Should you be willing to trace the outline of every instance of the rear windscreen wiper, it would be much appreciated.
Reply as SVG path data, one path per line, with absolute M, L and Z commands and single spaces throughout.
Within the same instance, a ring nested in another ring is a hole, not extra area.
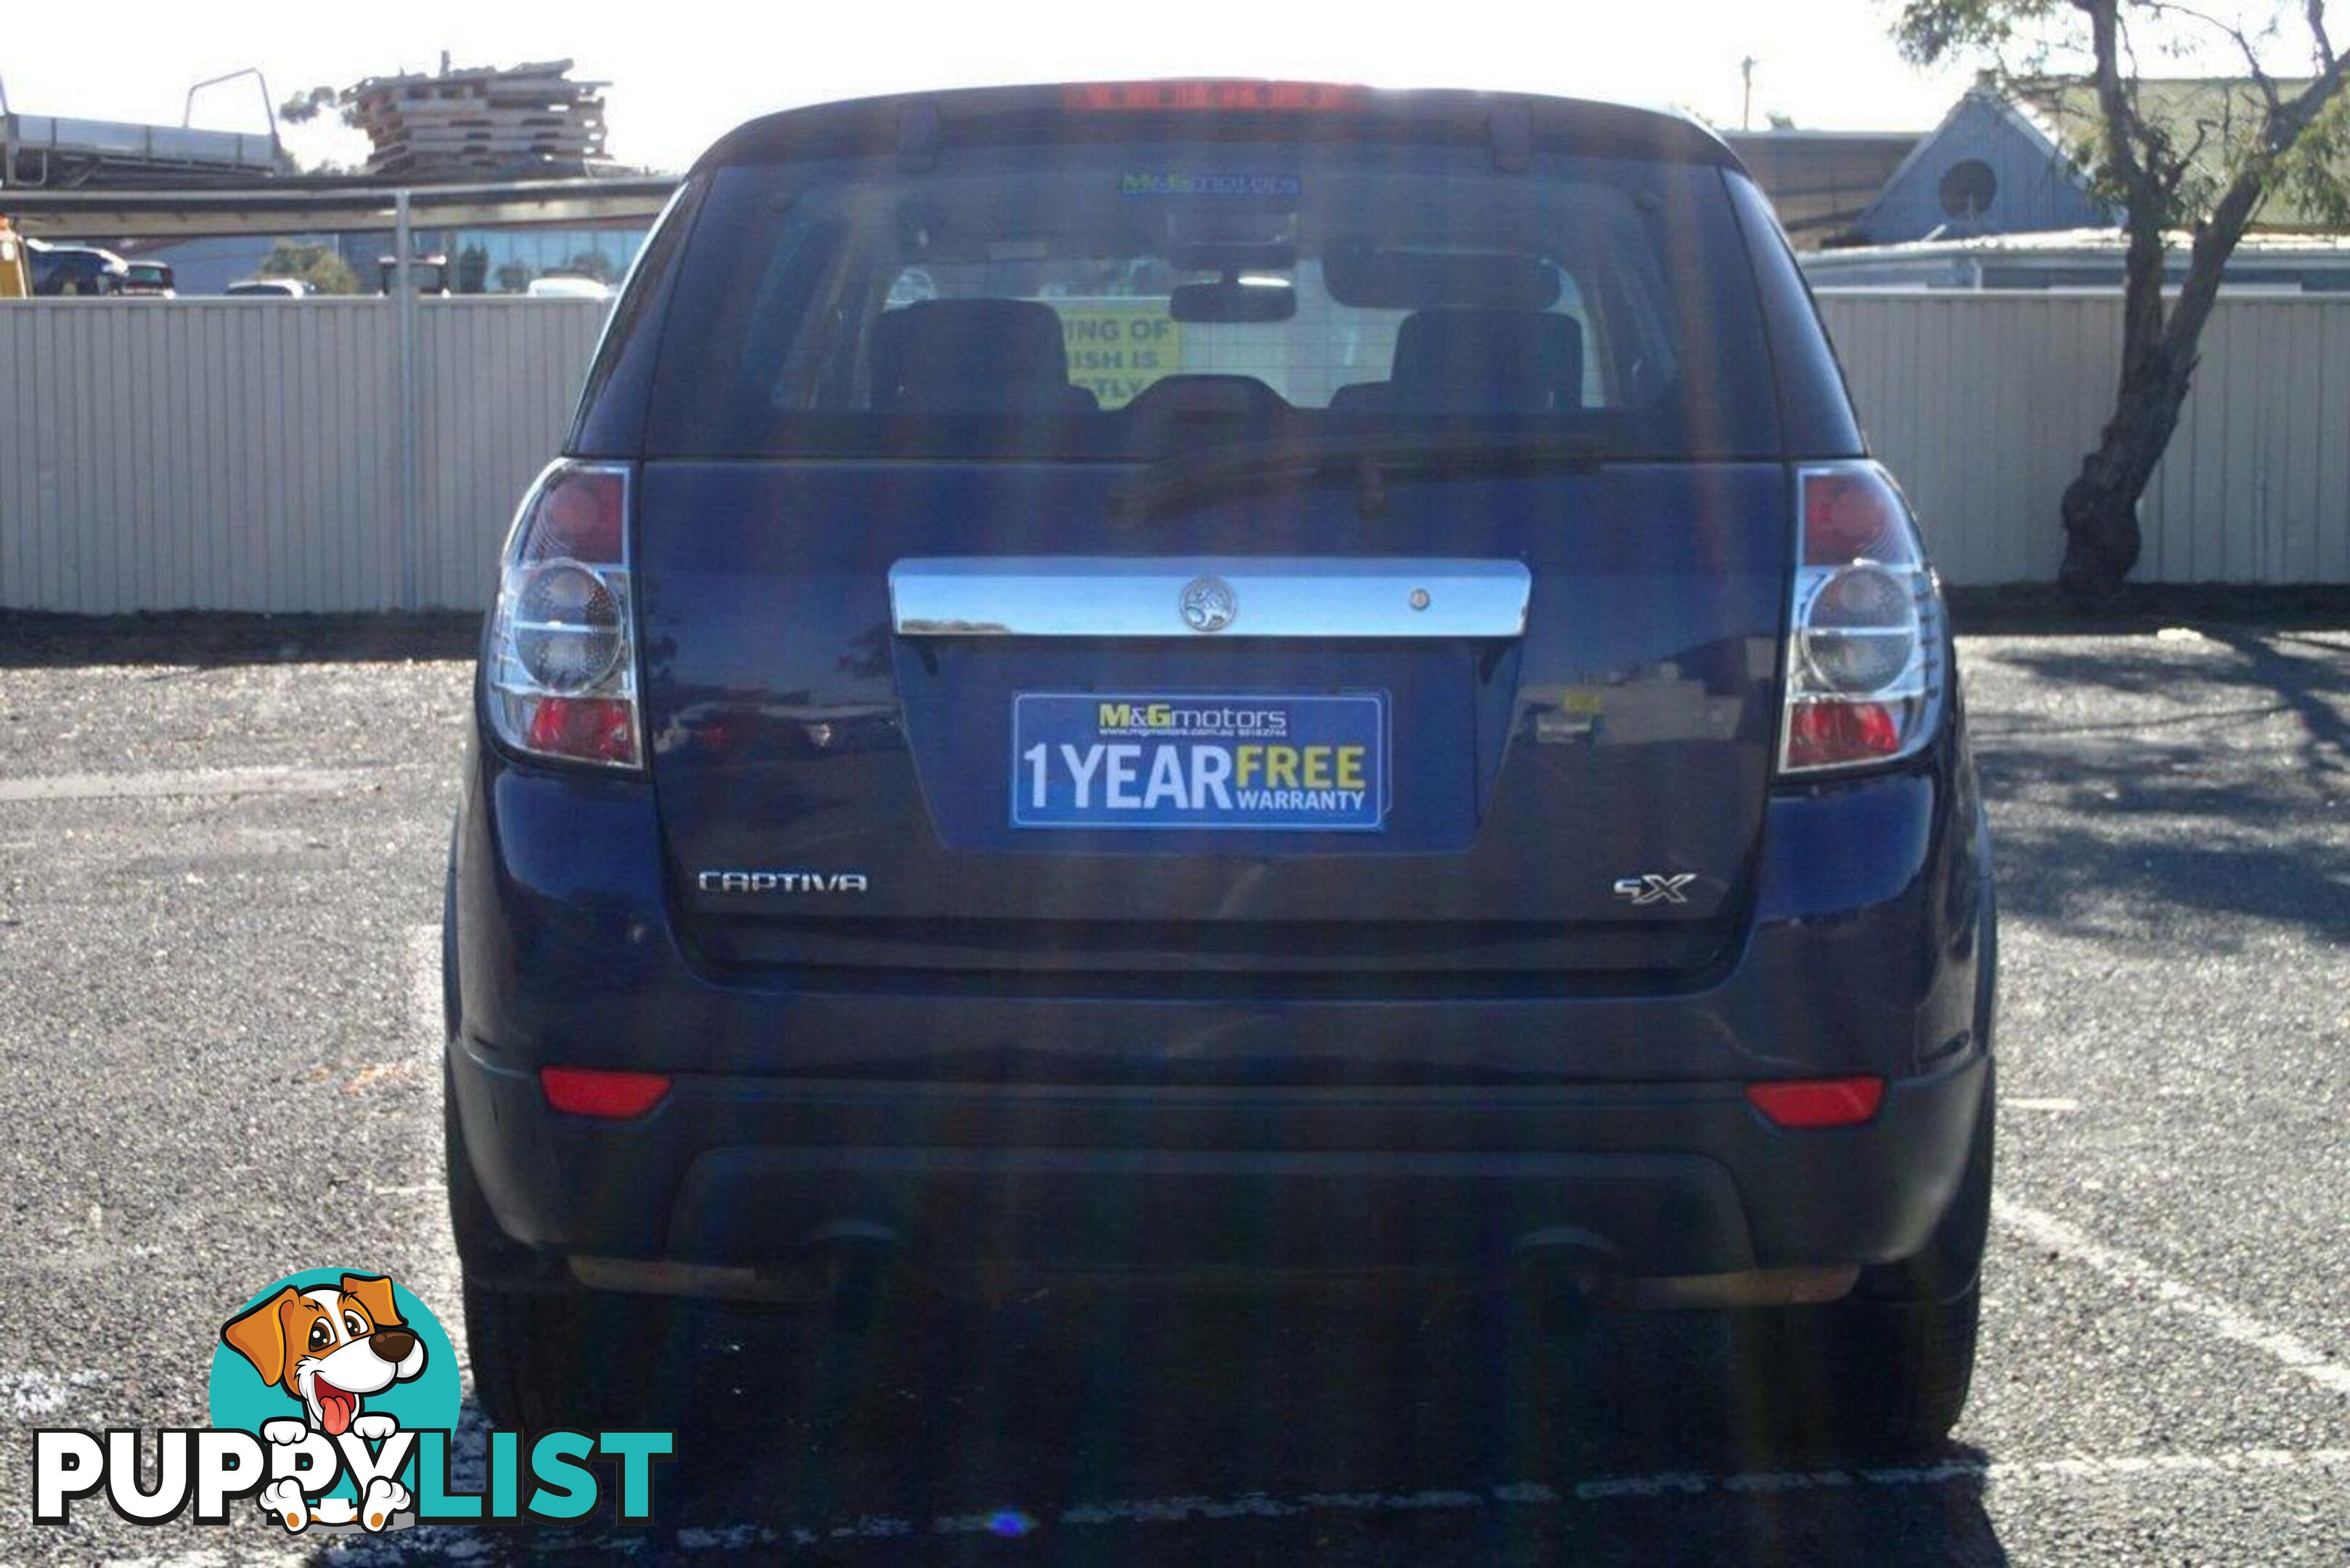
M 1162 460 L 1109 497 L 1110 514 L 1120 522 L 1141 523 L 1183 503 L 1329 474 L 1350 474 L 1356 481 L 1359 510 L 1368 519 L 1385 511 L 1388 480 L 1396 476 L 1451 473 L 1508 473 L 1592 468 L 1623 454 L 1616 446 L 1588 437 L 1462 432 L 1408 433 L 1358 434 L 1276 441 L 1215 452 L 1178 453 Z

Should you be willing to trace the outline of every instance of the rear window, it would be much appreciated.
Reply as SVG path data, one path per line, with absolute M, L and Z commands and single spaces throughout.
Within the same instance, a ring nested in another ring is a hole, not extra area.
M 712 171 L 668 313 L 645 439 L 648 456 L 1149 459 L 1192 441 L 1443 426 L 1570 437 L 1631 458 L 1776 457 L 1782 447 L 1759 308 L 1722 171 L 1712 166 L 1545 153 L 1514 174 L 1473 146 L 1204 140 L 960 149 L 917 172 L 889 158 L 734 166 Z

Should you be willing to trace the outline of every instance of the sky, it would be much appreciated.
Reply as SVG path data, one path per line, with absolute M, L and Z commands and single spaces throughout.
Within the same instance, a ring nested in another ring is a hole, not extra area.
M 99 26 L 88 5 L 13 6 L 0 36 L 0 82 L 16 111 L 178 124 L 190 86 L 207 77 L 257 67 L 278 102 L 300 88 L 436 66 L 444 48 L 461 67 L 573 57 L 577 78 L 607 80 L 611 155 L 629 163 L 678 170 L 733 125 L 771 109 L 879 92 L 994 83 L 1220 75 L 1529 90 L 1679 107 L 1731 128 L 1742 115 L 1741 60 L 1755 58 L 1754 123 L 1773 111 L 1822 129 L 1928 129 L 1971 79 L 1970 67 L 1919 73 L 1901 60 L 1887 36 L 1894 0 L 1447 0 L 1430 5 L 1210 0 L 1126 7 L 1103 0 L 850 0 L 757 6 L 594 0 L 526 5 L 441 0 L 295 8 L 115 0 Z M 193 123 L 221 129 L 265 130 L 262 95 L 249 79 L 200 93 Z M 363 158 L 357 133 L 291 133 L 297 156 Z

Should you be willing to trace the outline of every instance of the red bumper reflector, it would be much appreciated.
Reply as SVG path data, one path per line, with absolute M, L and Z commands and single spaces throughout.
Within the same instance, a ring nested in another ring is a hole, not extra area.
M 1853 1126 L 1869 1121 L 1880 1106 L 1886 1085 L 1883 1078 L 1872 1075 L 1840 1078 L 1752 1083 L 1745 1089 L 1746 1097 L 1773 1123 L 1785 1128 L 1804 1129 Z
M 551 1107 L 564 1113 L 609 1119 L 626 1119 L 639 1116 L 652 1109 L 670 1090 L 671 1080 L 667 1075 L 545 1066 L 539 1071 L 543 1087 Z

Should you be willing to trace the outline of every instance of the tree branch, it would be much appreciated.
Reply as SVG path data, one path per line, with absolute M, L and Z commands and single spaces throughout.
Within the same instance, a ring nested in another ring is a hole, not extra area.
M 2244 161 L 2197 230 L 2178 303 L 2165 328 L 2165 348 L 2177 360 L 2191 361 L 2194 347 L 2213 305 L 2226 263 L 2238 246 L 2280 165 L 2311 125 L 2342 94 L 2350 74 L 2337 57 L 2300 93 L 2268 116 L 2257 151 Z
M 2120 32 L 2117 0 L 2078 0 L 2090 17 L 2095 68 L 2094 78 L 2107 159 L 2124 189 L 2134 191 L 2145 178 L 2137 139 L 2138 119 L 2127 95 L 2119 61 Z

